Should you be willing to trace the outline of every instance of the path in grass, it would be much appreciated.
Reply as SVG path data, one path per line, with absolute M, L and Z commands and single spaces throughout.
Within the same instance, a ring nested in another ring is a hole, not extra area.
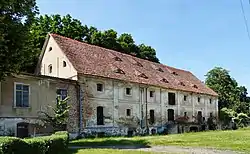
M 92 149 L 97 150 L 98 148 L 101 152 L 101 149 L 119 149 L 119 151 L 124 150 L 124 152 L 129 151 L 137 151 L 153 153 L 165 153 L 170 154 L 168 153 L 175 154 L 238 154 L 240 153 L 228 150 L 218 150 L 210 148 L 194 147 L 190 147 L 172 146 L 154 146 L 150 147 L 134 146 L 123 146 L 119 145 L 121 146 L 74 146 L 69 148 L 74 149 L 86 149 L 84 150 L 90 149 L 88 150 Z M 99 154 L 101 154 L 100 152 Z

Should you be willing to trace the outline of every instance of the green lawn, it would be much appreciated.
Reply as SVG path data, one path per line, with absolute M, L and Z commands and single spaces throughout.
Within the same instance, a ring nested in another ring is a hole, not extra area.
M 71 150 L 69 154 L 156 154 L 156 153 L 151 152 L 137 151 L 128 151 L 120 150 L 104 149 L 83 149 L 79 150 Z M 162 153 L 157 153 L 157 154 L 161 154 Z
M 250 129 L 239 129 L 241 130 L 231 131 L 217 131 L 207 132 L 191 133 L 171 135 L 161 136 L 138 137 L 128 138 L 106 138 L 86 139 L 82 139 L 73 141 L 69 144 L 72 146 L 76 145 L 77 146 L 82 146 L 105 145 L 141 145 L 145 146 L 160 145 L 164 146 L 165 145 L 172 145 L 189 146 L 193 146 L 212 147 L 222 149 L 228 149 L 240 151 L 250 152 Z

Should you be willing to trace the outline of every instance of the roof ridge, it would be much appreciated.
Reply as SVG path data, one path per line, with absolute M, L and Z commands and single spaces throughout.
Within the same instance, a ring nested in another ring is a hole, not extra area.
M 53 36 L 53 35 L 57 36 L 70 40 L 80 43 L 90 46 L 92 46 L 102 49 L 108 50 L 110 52 L 113 52 L 127 56 L 129 56 L 131 58 L 135 58 L 137 61 L 137 59 L 141 60 L 145 62 L 149 62 L 154 64 L 161 65 L 165 67 L 169 67 L 171 69 L 176 69 L 180 71 L 183 71 L 188 72 L 192 74 L 191 72 L 186 70 L 177 68 L 170 66 L 169 66 L 165 64 L 155 62 L 145 59 L 140 58 L 129 54 L 124 53 L 114 50 L 106 48 L 91 44 L 77 40 L 67 37 L 54 33 L 49 33 L 49 35 Z M 110 53 L 112 54 L 114 53 Z M 116 56 L 115 54 L 114 56 Z

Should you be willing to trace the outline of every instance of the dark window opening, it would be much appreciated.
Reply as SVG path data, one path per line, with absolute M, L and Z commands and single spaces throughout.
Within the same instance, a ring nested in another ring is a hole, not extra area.
M 52 47 L 49 47 L 49 51 L 53 50 L 52 49 Z
M 187 101 L 187 97 L 188 96 L 184 95 L 184 101 Z
M 158 68 L 157 70 L 161 72 L 164 72 L 162 68 Z
M 168 109 L 168 121 L 174 121 L 174 110 L 172 109 Z
M 169 105 L 175 105 L 175 93 L 168 93 L 168 99 Z
M 131 109 L 127 109 L 126 111 L 126 115 L 129 116 L 131 116 Z
M 103 90 L 103 84 L 98 83 L 97 86 L 97 91 L 98 91 L 102 92 Z
M 167 83 L 169 83 L 167 79 L 164 78 L 160 81 Z
M 122 61 L 122 59 L 118 57 L 113 58 L 116 60 L 114 61 Z
M 48 67 L 49 74 L 50 73 L 52 73 L 52 67 L 51 63 Z
M 182 82 L 178 83 L 183 86 L 184 86 L 186 85 Z
M 150 97 L 154 97 L 154 91 L 150 91 Z
M 97 108 L 97 125 L 104 125 L 104 118 L 103 107 L 99 106 Z
M 132 92 L 131 88 L 126 88 L 126 95 L 132 95 L 131 90 Z
M 67 93 L 67 89 L 57 89 L 57 93 L 56 91 L 58 97 L 59 97 L 60 100 L 62 100 L 66 99 L 68 94 Z
M 187 112 L 184 112 L 184 117 L 187 117 Z
M 140 63 L 138 62 L 137 62 L 136 61 L 136 65 L 142 67 L 144 66 Z
M 148 79 L 148 77 L 143 73 L 142 73 L 138 76 L 146 79 Z
M 200 102 L 200 97 L 198 97 L 198 102 Z
M 210 104 L 212 104 L 212 99 L 209 100 Z
M 198 86 L 197 85 L 193 85 L 194 88 L 198 89 Z
M 154 110 L 150 110 L 150 116 L 149 120 L 150 124 L 154 124 L 155 122 Z
M 178 75 L 177 72 L 172 72 L 173 75 Z
M 125 74 L 125 72 L 121 69 L 119 68 L 115 70 L 115 73 Z
M 67 66 L 66 61 L 63 61 L 63 67 L 66 67 Z

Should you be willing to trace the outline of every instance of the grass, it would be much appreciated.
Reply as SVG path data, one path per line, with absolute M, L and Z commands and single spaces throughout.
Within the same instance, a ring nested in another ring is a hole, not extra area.
M 136 151 L 128 151 L 120 150 L 104 149 L 82 149 L 78 150 L 71 150 L 69 154 L 156 154 L 152 152 Z
M 156 145 L 160 146 L 173 145 L 183 146 L 204 147 L 209 147 L 221 149 L 227 149 L 239 151 L 250 152 L 250 128 L 246 129 L 242 129 L 233 131 L 216 131 L 204 132 L 192 133 L 180 134 L 161 136 L 138 137 L 128 138 L 121 137 L 115 138 L 106 138 L 86 139 L 82 139 L 73 141 L 69 144 L 72 146 L 87 146 L 118 145 L 130 145 L 151 146 Z

